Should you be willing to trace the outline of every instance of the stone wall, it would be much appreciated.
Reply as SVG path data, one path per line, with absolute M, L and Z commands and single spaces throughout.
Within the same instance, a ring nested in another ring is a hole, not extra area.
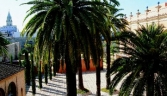
M 7 58 L 9 61 L 12 54 L 13 59 L 14 59 L 18 58 L 18 55 L 20 51 L 20 46 L 19 42 L 14 42 L 16 43 L 12 43 L 8 45 L 7 44 L 8 52 Z

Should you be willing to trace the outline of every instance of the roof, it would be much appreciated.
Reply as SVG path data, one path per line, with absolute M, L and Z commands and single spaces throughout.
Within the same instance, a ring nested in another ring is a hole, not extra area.
M 4 79 L 19 72 L 23 70 L 24 70 L 24 68 L 17 65 L 11 64 L 0 64 L 0 80 Z

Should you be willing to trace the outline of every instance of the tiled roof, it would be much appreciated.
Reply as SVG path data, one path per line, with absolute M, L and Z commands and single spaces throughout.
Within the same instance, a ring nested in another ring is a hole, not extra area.
M 17 65 L 12 64 L 14 65 L 10 64 L 2 64 L 1 62 L 0 67 L 0 80 L 1 80 L 8 77 L 21 71 L 25 69 L 24 68 Z

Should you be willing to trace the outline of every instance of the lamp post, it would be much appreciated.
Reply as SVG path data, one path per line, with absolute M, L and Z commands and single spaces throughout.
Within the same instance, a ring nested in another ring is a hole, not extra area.
M 137 26 L 139 29 L 139 17 L 140 13 L 138 8 L 136 15 L 137 13 Z
M 148 21 L 148 17 L 147 17 L 149 12 L 151 11 L 148 9 L 148 5 L 146 8 L 146 27 L 148 24 L 147 25 Z
M 158 14 L 158 26 L 159 24 L 159 11 L 161 7 L 159 4 L 160 4 L 160 2 L 156 3 L 159 5 L 157 6 L 156 6 Z

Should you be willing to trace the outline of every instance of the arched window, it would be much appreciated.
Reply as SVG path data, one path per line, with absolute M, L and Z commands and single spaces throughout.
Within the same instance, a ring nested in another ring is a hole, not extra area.
M 14 82 L 11 82 L 8 87 L 8 95 L 6 96 L 16 96 L 16 86 Z
M 5 93 L 3 89 L 1 87 L 0 89 L 0 96 L 5 96 Z

